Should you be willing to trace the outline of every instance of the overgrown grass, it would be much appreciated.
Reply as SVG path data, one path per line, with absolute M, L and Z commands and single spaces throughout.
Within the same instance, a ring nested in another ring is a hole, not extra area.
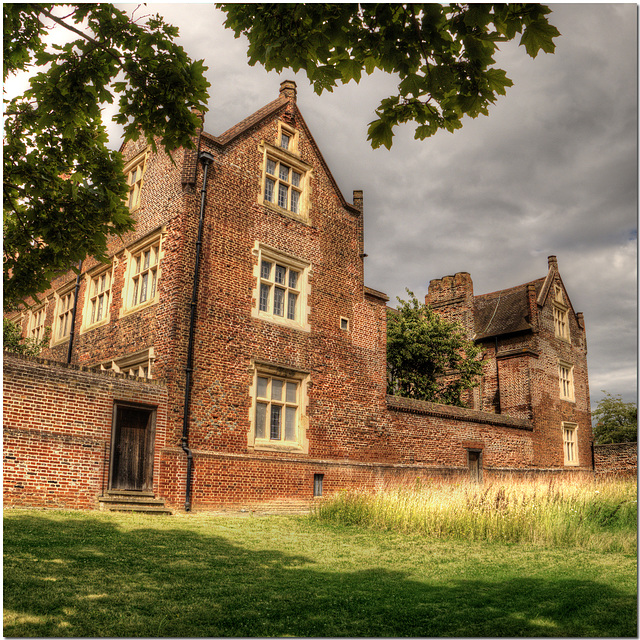
M 496 482 L 484 486 L 467 482 L 418 484 L 412 488 L 396 489 L 377 493 L 343 492 L 324 502 L 314 510 L 313 517 L 322 521 L 417 533 L 432 537 L 479 541 L 522 542 L 554 547 L 573 547 L 601 551 L 637 552 L 637 485 L 631 481 L 614 481 L 598 483 L 591 480 L 576 479 Z
M 613 637 L 636 636 L 637 628 L 636 558 L 630 554 L 536 547 L 531 545 L 442 540 L 414 534 L 322 523 L 303 517 L 218 517 L 201 513 L 168 517 L 105 513 L 7 510 L 4 519 L 4 635 L 11 637 L 285 637 L 447 637 Z

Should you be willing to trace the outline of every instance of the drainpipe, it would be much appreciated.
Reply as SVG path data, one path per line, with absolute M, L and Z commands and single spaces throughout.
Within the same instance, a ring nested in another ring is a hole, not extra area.
M 193 455 L 188 446 L 188 435 L 190 404 L 190 394 L 192 371 L 193 347 L 195 328 L 195 322 L 201 250 L 204 221 L 204 217 L 208 171 L 209 166 L 214 160 L 213 155 L 207 152 L 201 152 L 198 158 L 203 165 L 204 174 L 201 195 L 199 223 L 197 240 L 196 244 L 195 265 L 192 295 L 190 306 L 190 315 L 188 349 L 187 355 L 184 408 L 183 423 L 183 429 L 181 441 L 181 446 L 187 457 L 187 469 L 185 499 L 185 511 L 189 512 L 191 508 L 191 483 Z
M 67 364 L 70 364 L 71 360 L 75 331 L 75 324 L 79 291 L 81 278 L 81 273 L 83 261 L 81 259 L 78 264 L 78 271 L 75 288 L 74 297 L 74 303 L 72 313 L 69 342 L 67 356 Z
M 499 376 L 499 364 L 497 356 L 498 352 L 498 338 L 496 335 L 495 340 L 495 350 L 496 372 L 496 383 L 498 400 L 497 413 L 501 414 L 501 398 Z

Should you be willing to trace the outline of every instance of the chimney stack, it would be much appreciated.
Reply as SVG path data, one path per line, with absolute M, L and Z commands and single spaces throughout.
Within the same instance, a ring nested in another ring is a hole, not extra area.
M 290 80 L 286 80 L 281 82 L 280 89 L 280 96 L 288 99 L 296 103 L 297 91 L 297 86 L 295 81 Z

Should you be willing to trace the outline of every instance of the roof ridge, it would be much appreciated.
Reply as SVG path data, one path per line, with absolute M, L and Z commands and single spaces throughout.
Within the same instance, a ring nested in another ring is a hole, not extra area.
M 492 296 L 499 295 L 510 292 L 515 292 L 515 291 L 526 287 L 531 284 L 536 284 L 545 280 L 545 277 L 540 278 L 511 287 L 482 294 L 474 295 L 474 298 L 480 298 Z
M 215 136 L 207 132 L 203 132 L 207 137 L 222 145 L 226 144 L 239 135 L 262 120 L 273 112 L 288 104 L 289 99 L 280 95 L 279 97 L 260 108 L 242 120 L 234 125 L 218 136 Z

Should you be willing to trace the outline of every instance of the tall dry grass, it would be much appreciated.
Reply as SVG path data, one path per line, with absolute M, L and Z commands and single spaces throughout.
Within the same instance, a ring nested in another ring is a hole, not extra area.
M 575 478 L 493 481 L 480 485 L 469 482 L 418 482 L 411 488 L 396 488 L 377 493 L 355 492 L 342 492 L 324 501 L 316 507 L 312 515 L 322 521 L 387 529 L 422 534 L 433 537 L 485 541 L 518 542 L 555 547 L 573 547 L 603 551 L 620 551 L 630 553 L 637 552 L 637 484 L 633 481 L 617 481 L 597 482 L 591 479 Z

